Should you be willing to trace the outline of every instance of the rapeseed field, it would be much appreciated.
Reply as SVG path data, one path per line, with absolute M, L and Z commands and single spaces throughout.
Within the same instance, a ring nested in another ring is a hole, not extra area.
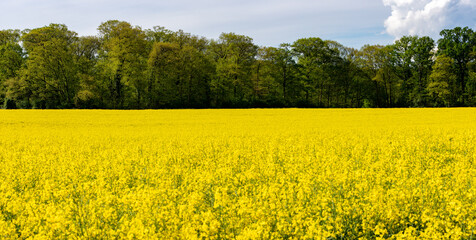
M 232 110 L 146 110 L 142 111 L 82 110 L 22 110 L 0 111 L 0 239 L 476 239 L 476 108 L 459 109 L 268 109 Z

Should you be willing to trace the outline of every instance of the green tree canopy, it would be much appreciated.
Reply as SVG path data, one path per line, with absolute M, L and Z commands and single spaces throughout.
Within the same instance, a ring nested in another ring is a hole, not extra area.
M 440 34 L 442 37 L 438 42 L 438 53 L 441 55 L 445 55 L 453 59 L 455 66 L 455 70 L 457 77 L 458 87 L 456 90 L 457 94 L 461 96 L 457 101 L 464 104 L 465 100 L 467 97 L 466 86 L 466 82 L 469 76 L 468 65 L 474 59 L 475 55 L 473 54 L 476 47 L 476 34 L 473 30 L 468 27 L 460 28 L 462 27 L 457 27 L 453 29 L 448 29 L 442 30 Z
M 98 64 L 101 72 L 101 77 L 103 92 L 107 97 L 108 105 L 114 108 L 133 107 L 142 107 L 142 102 L 146 85 L 144 73 L 146 73 L 147 61 L 149 51 L 145 32 L 139 27 L 133 27 L 130 23 L 116 20 L 112 20 L 101 24 L 98 28 L 101 45 Z
M 79 81 L 77 71 L 77 65 L 74 55 L 74 45 L 78 40 L 77 34 L 69 30 L 65 25 L 57 24 L 51 24 L 48 26 L 27 31 L 25 31 L 22 36 L 23 46 L 27 53 L 26 67 L 22 72 L 21 86 L 26 84 L 27 94 L 30 94 L 29 100 L 38 107 L 57 108 L 72 107 L 78 89 Z

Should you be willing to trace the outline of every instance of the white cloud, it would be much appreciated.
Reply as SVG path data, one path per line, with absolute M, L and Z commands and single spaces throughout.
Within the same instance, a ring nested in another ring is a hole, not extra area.
M 476 0 L 383 0 L 384 6 L 391 6 L 391 16 L 386 19 L 385 26 L 387 33 L 398 38 L 404 35 L 426 35 L 434 37 L 444 28 L 451 28 L 463 24 L 464 26 L 468 25 L 471 27 L 475 25 L 474 12 L 476 9 Z

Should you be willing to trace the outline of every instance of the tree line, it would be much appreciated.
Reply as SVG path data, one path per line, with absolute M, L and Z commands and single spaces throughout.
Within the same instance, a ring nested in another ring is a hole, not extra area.
M 255 45 L 250 37 L 233 33 L 223 33 L 215 41 L 180 31 L 172 31 L 162 27 L 144 30 L 127 22 L 113 20 L 102 23 L 98 28 L 98 36 L 80 36 L 61 24 L 52 24 L 36 29 L 0 31 L 0 104 L 6 108 L 94 108 L 117 109 L 264 107 L 415 107 L 476 106 L 476 32 L 467 27 L 441 30 L 441 38 L 436 42 L 429 37 L 405 36 L 390 45 L 366 45 L 359 49 L 346 47 L 334 41 L 325 40 L 315 37 L 298 39 L 293 43 L 282 44 L 278 47 L 262 47 Z

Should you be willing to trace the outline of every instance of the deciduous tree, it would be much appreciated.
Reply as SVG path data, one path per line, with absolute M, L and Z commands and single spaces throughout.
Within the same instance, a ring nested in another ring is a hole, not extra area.
M 31 95 L 29 98 L 37 107 L 57 108 L 69 108 L 74 106 L 74 99 L 78 90 L 79 80 L 77 72 L 78 66 L 75 61 L 74 52 L 74 45 L 78 40 L 77 34 L 69 30 L 65 25 L 57 24 L 51 24 L 48 26 L 24 32 L 22 39 L 23 45 L 28 55 L 26 63 L 26 67 L 22 72 L 22 78 Z

